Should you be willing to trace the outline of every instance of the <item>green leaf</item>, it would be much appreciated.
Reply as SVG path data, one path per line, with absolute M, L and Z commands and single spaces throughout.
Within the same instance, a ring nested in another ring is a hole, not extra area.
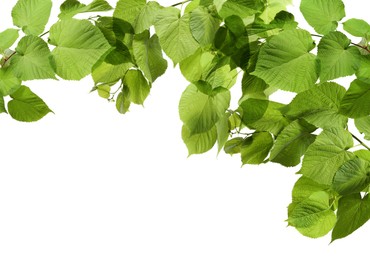
M 0 113 L 7 113 L 7 111 L 5 107 L 4 99 L 1 95 L 0 98 Z
M 241 152 L 241 147 L 244 141 L 244 138 L 238 137 L 231 139 L 226 142 L 224 148 L 224 152 L 231 155 L 236 154 Z
M 19 37 L 19 33 L 17 29 L 8 29 L 0 33 L 0 53 L 3 53 L 5 50 L 10 48 L 15 42 L 18 38 Z
M 360 62 L 358 65 L 357 72 L 356 70 L 356 75 L 358 79 L 368 79 L 370 74 L 370 56 L 365 56 L 363 55 L 360 60 Z
M 286 127 L 289 123 L 289 120 L 282 115 L 280 109 L 284 106 L 276 102 L 266 100 L 252 99 L 248 99 L 239 105 L 243 112 L 242 119 L 243 123 L 251 129 L 255 129 L 259 131 L 268 131 L 275 135 L 278 135 L 282 129 Z
M 195 82 L 201 79 L 203 79 L 203 75 L 207 67 L 211 65 L 213 58 L 214 60 L 214 55 L 209 52 L 204 52 L 200 47 L 195 53 L 187 58 L 180 62 L 180 68 L 181 72 L 186 79 L 191 82 Z
M 337 222 L 333 230 L 332 235 L 332 242 L 337 239 L 345 237 L 352 233 L 367 222 L 370 218 L 370 199 L 368 194 L 362 199 L 360 194 L 353 194 L 351 195 L 342 197 L 339 201 L 337 215 Z
M 292 0 L 267 0 L 266 2 L 266 6 L 262 14 L 259 15 L 259 19 L 260 18 L 267 24 L 271 22 L 280 11 L 286 10 L 286 8 L 287 6 L 292 4 Z
M 365 134 L 364 137 L 365 139 L 370 140 L 370 116 L 366 116 L 366 117 L 357 118 L 354 120 L 356 128 L 360 131 L 358 132 Z
M 160 11 L 157 16 L 157 20 L 155 24 L 155 29 L 159 37 L 159 40 L 164 51 L 167 55 L 174 63 L 178 63 L 193 54 L 198 49 L 199 45 L 196 41 L 192 35 L 190 28 L 189 21 L 190 15 L 186 14 L 180 18 L 180 9 L 169 7 L 171 8 L 166 8 Z
M 52 0 L 18 0 L 18 1 L 12 10 L 12 16 L 14 25 L 22 29 L 25 34 L 29 35 L 33 35 L 37 36 L 43 32 L 47 23 L 49 19 L 50 14 L 52 5 Z
M 311 124 L 324 129 L 333 128 L 344 128 L 347 122 L 347 118 L 339 113 L 340 103 L 345 94 L 345 88 L 333 82 L 327 82 L 315 86 L 309 90 L 298 94 L 292 101 L 291 103 L 282 109 L 283 114 L 291 118 L 302 118 Z
M 230 92 L 226 91 L 219 93 L 213 96 L 209 96 L 199 91 L 195 85 L 191 84 L 187 88 L 182 94 L 179 106 L 179 110 L 180 118 L 187 127 L 191 135 L 206 132 L 213 128 L 219 119 L 219 118 L 223 116 L 230 103 Z
M 265 90 L 269 88 L 265 81 L 255 76 L 250 74 L 247 72 L 245 72 L 242 81 L 242 85 L 243 97 L 246 98 L 254 98 L 258 99 L 259 98 L 263 99 L 266 97 Z
M 304 17 L 309 24 L 314 28 L 316 32 L 322 34 L 326 34 L 336 29 L 338 25 L 338 21 L 345 17 L 345 11 L 343 2 L 340 0 L 302 0 L 300 5 L 300 9 Z
M 347 91 L 341 102 L 340 107 L 340 113 L 349 117 L 354 118 L 364 117 L 365 116 L 370 115 L 370 106 L 368 105 L 370 101 L 370 81 L 366 80 L 356 79 L 351 83 L 350 87 Z
M 98 94 L 101 98 L 108 99 L 110 98 L 110 94 L 111 86 L 107 84 L 103 84 L 98 86 L 97 87 Z
M 227 0 L 227 1 L 223 3 L 221 10 L 220 9 L 219 14 L 222 18 L 226 18 L 232 15 L 235 15 L 244 18 L 251 16 L 261 11 L 264 7 L 263 3 L 261 1 L 249 0 Z
M 92 74 L 93 79 L 95 83 L 95 85 L 99 83 L 111 83 L 116 82 L 120 79 L 123 78 L 126 73 L 130 68 L 134 66 L 131 62 L 121 64 L 117 65 L 110 64 L 106 62 L 102 62 L 93 69 Z
M 128 87 L 130 95 L 130 99 L 133 103 L 142 105 L 149 94 L 150 92 L 150 86 L 146 80 L 140 70 L 129 70 L 126 74 L 125 78 L 124 79 L 124 84 Z
M 119 0 L 116 6 L 113 16 L 114 17 L 129 22 L 134 28 L 135 22 L 136 20 L 139 15 L 144 7 L 146 6 L 146 0 Z
M 222 87 L 228 89 L 235 85 L 237 78 L 238 73 L 236 69 L 232 69 L 231 70 L 230 65 L 225 65 L 215 70 L 207 76 L 205 80 L 211 85 L 213 89 L 220 87 Z
M 145 76 L 150 82 L 154 82 L 157 78 L 164 74 L 167 68 L 167 62 L 162 55 L 162 51 L 157 35 L 150 36 L 149 31 L 145 31 L 142 33 L 134 36 L 133 45 L 133 51 L 136 62 L 139 67 L 143 72 Z
M 359 158 L 355 158 L 346 162 L 339 168 L 334 177 L 333 181 L 332 188 L 341 195 L 346 195 L 354 193 L 358 193 L 364 190 L 370 183 L 370 162 L 364 160 Z
M 304 176 L 301 176 L 297 181 L 294 186 L 292 192 L 292 198 L 293 202 L 298 203 L 299 203 L 310 197 L 313 194 L 317 192 L 325 191 L 329 188 L 328 186 L 319 184 L 315 182 L 311 179 Z
M 217 131 L 215 126 L 211 128 L 211 129 L 207 131 L 202 133 L 192 134 L 190 129 L 185 125 L 182 128 L 182 138 L 184 142 L 187 147 L 189 154 L 189 156 L 193 154 L 201 154 L 206 152 L 210 150 L 215 144 L 217 140 Z
M 12 57 L 11 61 L 11 65 L 13 66 L 15 75 L 24 81 L 28 80 L 41 79 L 55 79 L 55 73 L 52 67 L 50 51 L 46 42 L 44 42 L 41 38 L 34 36 L 30 35 L 25 37 L 20 40 L 16 49 L 17 54 Z
M 268 155 L 273 145 L 273 139 L 270 133 L 265 132 L 261 132 L 259 133 L 255 133 L 250 137 L 246 138 L 243 142 L 240 148 L 241 150 L 241 157 L 243 165 L 246 164 L 259 164 L 263 163 L 265 159 Z
M 300 121 L 296 120 L 286 127 L 282 131 L 278 136 L 275 143 L 270 155 L 270 161 L 279 163 L 287 167 L 295 166 L 299 164 L 301 160 L 301 156 L 305 153 L 307 149 L 315 140 L 315 136 L 311 133 L 316 130 L 316 127 Z
M 354 154 L 359 158 L 370 162 L 370 151 L 368 150 L 361 149 L 363 150 L 358 150 L 354 151 Z
M 334 226 L 336 222 L 336 218 L 335 213 L 331 209 L 329 203 L 329 196 L 325 191 L 321 191 L 312 194 L 311 196 L 294 207 L 289 216 L 288 221 L 289 225 L 294 226 L 299 232 L 305 236 L 313 238 L 321 237 L 327 234 Z
M 122 90 L 117 97 L 116 104 L 116 108 L 119 113 L 124 114 L 128 112 L 131 103 L 130 100 L 130 95 L 129 90 L 128 88 L 124 86 L 122 89 Z
M 346 31 L 352 35 L 358 37 L 362 37 L 366 38 L 370 36 L 370 25 L 365 21 L 360 19 L 352 18 L 343 23 L 343 27 L 345 31 Z
M 221 22 L 218 18 L 208 11 L 208 9 L 202 6 L 200 6 L 194 10 L 190 14 L 190 21 L 189 23 L 192 34 L 197 41 L 200 45 L 205 46 L 209 45 L 213 43 L 216 32 Z
M 218 152 L 219 154 L 220 152 L 228 140 L 230 133 L 229 125 L 229 121 L 230 113 L 225 113 L 219 120 L 216 124 L 217 134 Z
M 136 19 L 134 23 L 134 29 L 136 34 L 139 34 L 146 30 L 148 30 L 155 23 L 157 16 L 158 13 L 163 7 L 158 4 L 158 3 L 153 1 L 149 1 L 141 10 Z
M 110 47 L 110 46 L 104 36 L 99 29 L 92 25 L 89 21 L 85 20 L 65 19 L 53 25 L 50 30 L 49 43 L 56 46 L 52 52 L 52 55 L 56 65 L 56 72 L 61 78 L 69 80 L 79 80 L 90 74 L 93 66 L 99 59 Z
M 360 62 L 360 53 L 357 47 L 353 46 L 349 47 L 351 42 L 345 35 L 340 32 L 331 32 L 323 37 L 320 42 L 318 46 L 318 56 L 317 56 L 321 63 L 320 78 L 322 82 L 337 78 L 351 75 L 355 73 L 357 67 Z
M 61 13 L 57 16 L 61 19 L 66 19 L 74 17 L 76 15 L 81 13 L 94 12 L 109 11 L 113 9 L 106 0 L 94 0 L 89 4 L 87 5 L 83 4 L 76 0 L 67 0 L 63 2 L 63 3 L 60 7 L 60 9 Z
M 50 112 L 52 112 L 42 99 L 32 92 L 29 88 L 25 86 L 21 86 L 18 90 L 11 95 L 12 100 L 8 104 L 8 111 L 12 118 L 19 121 L 26 122 L 31 122 L 38 121 Z
M 301 30 L 289 30 L 272 37 L 261 49 L 258 58 L 256 69 L 252 74 L 264 80 L 269 85 L 288 91 L 297 92 L 301 92 L 308 89 L 314 85 L 318 77 L 317 73 L 318 67 L 316 56 L 310 53 L 309 52 L 315 47 L 311 36 L 307 31 Z
M 335 174 L 342 165 L 347 161 L 355 157 L 354 155 L 346 150 L 353 146 L 353 140 L 351 135 L 348 131 L 341 129 L 336 128 L 324 130 L 308 148 L 306 152 L 302 163 L 302 167 L 299 173 L 311 179 L 320 184 L 327 185 L 331 185 Z
M 11 94 L 18 89 L 21 85 L 21 80 L 14 75 L 13 71 L 14 70 L 10 67 L 6 68 L 0 68 L 0 95 L 2 96 L 6 96 Z

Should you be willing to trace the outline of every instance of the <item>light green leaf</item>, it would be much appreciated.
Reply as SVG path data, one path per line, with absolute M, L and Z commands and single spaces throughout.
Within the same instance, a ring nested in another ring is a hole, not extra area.
M 167 62 L 162 55 L 162 51 L 157 35 L 150 36 L 149 31 L 145 31 L 140 34 L 135 34 L 133 42 L 133 51 L 136 62 L 139 67 L 143 72 L 148 81 L 153 82 L 159 77 L 164 74 L 167 68 Z
M 287 6 L 292 4 L 292 0 L 267 0 L 265 8 L 262 14 L 259 15 L 259 19 L 260 18 L 267 24 L 271 22 L 280 11 L 286 10 L 286 8 Z
M 311 179 L 304 176 L 301 176 L 297 181 L 294 186 L 292 192 L 292 198 L 293 202 L 298 203 L 303 201 L 308 198 L 313 194 L 317 192 L 324 191 L 330 188 L 329 187 L 329 186 L 322 185 L 315 182 Z
M 202 6 L 200 6 L 194 10 L 190 14 L 190 27 L 192 34 L 197 41 L 203 46 L 209 45 L 213 43 L 216 32 L 221 22 L 218 18 L 208 11 L 208 9 Z
M 108 99 L 110 98 L 110 94 L 111 86 L 107 84 L 103 84 L 101 85 L 100 85 L 96 87 L 97 89 L 98 94 L 101 98 Z
M 191 135 L 206 132 L 213 128 L 219 119 L 219 118 L 223 116 L 230 103 L 230 92 L 226 91 L 219 93 L 213 96 L 209 96 L 199 91 L 195 85 L 191 84 L 187 88 L 183 93 L 180 102 L 179 106 L 179 110 L 180 118 L 187 127 Z
M 300 9 L 304 17 L 309 24 L 314 28 L 316 32 L 322 34 L 326 34 L 336 29 L 338 25 L 338 21 L 345 17 L 345 11 L 343 2 L 340 0 L 302 0 L 300 5 Z
M 229 64 L 218 68 L 206 77 L 206 81 L 210 84 L 211 84 L 212 88 L 222 87 L 228 89 L 235 85 L 237 78 L 238 73 L 236 69 L 231 69 L 230 65 Z
M 368 140 L 370 140 L 370 116 L 368 116 L 364 117 L 357 118 L 353 121 L 355 121 L 355 125 L 359 132 L 364 134 L 364 138 Z
M 141 10 L 136 19 L 134 23 L 134 29 L 136 34 L 139 34 L 146 30 L 148 30 L 155 23 L 157 16 L 158 13 L 163 7 L 158 4 L 157 2 L 153 1 L 149 1 Z
M 302 167 L 299 173 L 311 179 L 320 184 L 327 185 L 331 185 L 335 174 L 342 165 L 347 161 L 355 157 L 354 155 L 346 150 L 353 146 L 353 140 L 351 135 L 348 131 L 341 129 L 336 128 L 324 130 L 308 148 L 306 152 L 302 163 Z
M 116 6 L 113 16 L 114 17 L 129 22 L 133 27 L 135 24 L 135 22 L 142 10 L 146 5 L 146 0 L 119 0 Z
M 363 55 L 360 60 L 360 62 L 358 65 L 357 72 L 356 70 L 356 75 L 358 79 L 368 79 L 370 74 L 370 55 L 364 56 L 366 55 Z
M 71 80 L 80 80 L 90 73 L 93 66 L 105 52 L 109 50 L 110 46 L 104 36 L 99 29 L 92 25 L 89 21 L 85 20 L 65 19 L 53 25 L 50 30 L 49 43 L 56 46 L 52 52 L 52 55 L 56 65 L 56 73 L 64 79 Z
M 332 187 L 335 191 L 342 195 L 346 195 L 354 193 L 358 193 L 364 190 L 370 183 L 370 162 L 364 160 L 359 158 L 355 158 L 346 162 L 339 168 L 334 177 Z
M 370 36 L 370 25 L 365 21 L 360 19 L 352 18 L 343 23 L 343 27 L 345 31 L 346 31 L 352 35 L 358 37 L 362 37 L 366 38 Z
M 193 54 L 198 49 L 199 45 L 193 37 L 190 28 L 189 21 L 190 15 L 186 14 L 180 18 L 180 9 L 169 7 L 171 8 L 166 8 L 160 11 L 157 16 L 157 20 L 155 24 L 155 29 L 159 37 L 160 42 L 163 49 L 169 58 L 171 58 L 174 63 L 178 63 Z
M 266 100 L 252 99 L 248 99 L 240 104 L 240 108 L 242 109 L 243 113 L 242 119 L 243 123 L 251 129 L 255 129 L 259 131 L 268 131 L 277 136 L 283 128 L 284 128 L 291 122 L 281 114 L 280 110 L 283 106 L 282 104 L 275 102 Z
M 350 48 L 349 46 L 351 42 L 345 35 L 340 32 L 331 32 L 323 37 L 320 42 L 318 46 L 318 56 L 317 56 L 321 63 L 320 78 L 322 82 L 337 78 L 351 75 L 355 73 L 357 67 L 360 62 L 361 55 L 357 47 L 351 46 Z
M 142 105 L 149 94 L 150 92 L 150 86 L 146 80 L 140 70 L 129 70 L 126 74 L 125 78 L 124 79 L 124 84 L 128 87 L 130 95 L 130 99 L 133 103 Z
M 2 52 L 3 54 L 5 50 L 10 48 L 15 42 L 18 38 L 19 37 L 19 33 L 17 29 L 8 29 L 0 33 L 0 55 Z
M 204 52 L 200 47 L 195 53 L 187 58 L 180 62 L 180 69 L 183 75 L 187 80 L 191 82 L 195 82 L 201 79 L 203 79 L 203 73 L 205 72 L 206 68 L 210 66 L 214 57 L 214 55 L 209 52 Z
M 341 102 L 340 107 L 340 111 L 342 114 L 352 118 L 357 118 L 366 116 L 370 114 L 370 108 L 369 104 L 370 100 L 370 80 L 364 80 L 356 79 L 351 83 L 350 87 L 347 91 Z
M 131 104 L 130 99 L 130 95 L 129 90 L 128 88 L 124 86 L 122 89 L 122 90 L 117 97 L 116 104 L 116 108 L 119 113 L 124 114 L 128 112 Z
M 282 131 L 278 136 L 276 140 L 273 148 L 270 155 L 270 161 L 279 163 L 287 167 L 295 166 L 299 164 L 301 160 L 301 156 L 305 153 L 310 144 L 315 140 L 315 136 L 311 133 L 316 130 L 316 127 L 300 121 L 296 120 L 286 127 Z
M 202 133 L 192 134 L 190 129 L 185 125 L 182 128 L 182 138 L 187 147 L 189 154 L 189 156 L 193 154 L 200 154 L 204 153 L 208 151 L 215 145 L 217 138 L 217 131 L 215 126 L 211 128 L 211 129 L 207 131 Z
M 325 191 L 320 191 L 314 193 L 308 198 L 297 205 L 294 208 L 290 213 L 288 220 L 289 225 L 293 226 L 303 235 L 308 237 L 315 238 L 321 237 L 327 234 L 334 226 L 336 222 L 336 218 L 335 213 L 331 209 L 329 203 L 329 196 Z
M 243 98 L 254 98 L 259 99 L 257 98 L 263 99 L 266 97 L 265 90 L 269 87 L 264 80 L 261 79 L 253 75 L 251 75 L 247 72 L 245 72 L 242 80 L 242 84 Z
M 18 0 L 18 1 L 12 10 L 12 16 L 14 25 L 22 29 L 25 34 L 29 35 L 33 35 L 37 36 L 43 32 L 47 23 L 49 19 L 50 14 L 52 5 L 52 0 Z
M 109 11 L 113 9 L 106 0 L 94 0 L 89 4 L 87 5 L 83 4 L 76 0 L 67 0 L 63 2 L 63 3 L 60 7 L 60 9 L 61 13 L 57 16 L 61 19 L 66 19 L 71 18 L 76 15 L 81 13 L 94 12 Z
M 246 164 L 259 164 L 263 163 L 265 159 L 268 155 L 273 145 L 273 139 L 270 133 L 265 132 L 261 132 L 259 133 L 255 133 L 250 137 L 246 138 L 243 142 L 240 148 L 241 150 L 241 157 L 243 165 Z
M 309 53 L 314 47 L 313 41 L 311 36 L 307 31 L 301 30 L 287 30 L 273 37 L 265 44 L 263 46 L 260 51 L 255 71 L 251 74 L 263 79 L 267 84 L 287 91 L 297 92 L 301 92 L 308 89 L 314 85 L 318 77 L 317 73 L 318 67 L 316 56 L 310 53 Z
M 332 235 L 332 242 L 337 239 L 345 237 L 349 235 L 366 223 L 370 218 L 370 199 L 368 194 L 362 199 L 360 194 L 354 194 L 352 195 L 342 197 L 339 201 L 337 215 L 338 220 L 333 230 Z
M 55 73 L 52 67 L 50 51 L 46 42 L 44 42 L 41 38 L 34 36 L 30 35 L 25 37 L 20 40 L 16 49 L 17 54 L 13 56 L 11 60 L 11 64 L 13 67 L 15 75 L 24 81 L 28 80 L 41 79 L 55 79 Z
M 298 94 L 289 105 L 286 106 L 282 111 L 285 115 L 291 118 L 302 118 L 311 124 L 324 129 L 333 128 L 344 128 L 347 122 L 347 118 L 339 113 L 339 109 L 340 103 L 345 94 L 345 88 L 333 82 L 327 82 L 315 86 L 309 90 Z
M 11 67 L 7 67 L 9 68 L 1 68 L 0 71 L 0 95 L 2 96 L 6 96 L 11 94 L 18 89 L 21 85 L 21 80 L 15 76 Z
M 244 18 L 251 16 L 261 11 L 264 7 L 263 3 L 261 1 L 249 0 L 229 0 L 225 1 L 222 2 L 224 2 L 219 13 L 219 14 L 222 18 L 226 18 L 232 15 L 235 15 Z
M 8 111 L 11 116 L 16 120 L 24 122 L 32 122 L 37 121 L 44 117 L 44 116 L 50 112 L 52 112 L 42 99 L 32 92 L 29 88 L 25 86 L 21 86 L 18 90 L 11 95 L 12 100 L 8 104 Z
M 370 162 L 370 151 L 368 150 L 367 150 L 361 149 L 363 150 L 358 150 L 354 151 L 354 154 L 359 158 L 367 161 Z

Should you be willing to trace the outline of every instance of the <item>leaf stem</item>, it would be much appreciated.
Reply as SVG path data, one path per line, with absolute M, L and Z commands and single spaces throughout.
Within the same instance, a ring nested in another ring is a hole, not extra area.
M 191 0 L 187 0 L 171 5 L 171 7 L 176 7 L 176 6 L 184 4 L 193 1 Z
M 368 52 L 369 54 L 370 52 L 370 48 L 369 50 L 368 46 L 362 46 L 362 45 L 351 42 L 349 43 L 354 46 L 355 46 L 364 50 Z M 325 36 L 316 34 L 311 34 L 311 36 L 323 38 Z
M 4 58 L 3 62 L 2 67 L 5 66 L 5 65 L 7 62 L 8 61 L 18 52 L 14 51 L 9 57 L 5 58 Z
M 356 140 L 364 147 L 368 150 L 370 151 L 370 147 L 368 146 L 361 140 L 353 134 L 351 132 L 352 137 Z

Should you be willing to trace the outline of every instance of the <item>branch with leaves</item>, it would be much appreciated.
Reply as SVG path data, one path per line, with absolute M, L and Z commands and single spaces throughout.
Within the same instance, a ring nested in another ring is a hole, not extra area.
M 345 8 L 342 0 L 301 1 L 300 10 L 307 21 L 313 28 L 311 32 L 299 28 L 293 14 L 285 11 L 285 4 L 270 5 L 264 0 L 245 1 L 225 0 L 221 1 L 205 0 L 184 1 L 165 8 L 155 1 L 137 0 L 119 0 L 114 9 L 104 0 L 94 0 L 89 4 L 66 0 L 60 7 L 59 20 L 45 31 L 52 7 L 52 0 L 18 0 L 11 13 L 15 27 L 0 32 L 0 50 L 2 54 L 0 73 L 0 113 L 7 113 L 16 120 L 30 122 L 39 120 L 52 111 L 43 100 L 24 85 L 30 80 L 47 79 L 80 80 L 90 74 L 94 82 L 92 90 L 108 101 L 115 102 L 117 111 L 125 115 L 133 104 L 143 105 L 155 81 L 166 72 L 168 63 L 163 54 L 179 67 L 184 77 L 190 82 L 181 95 L 178 110 L 183 123 L 182 138 L 189 151 L 189 155 L 205 153 L 217 145 L 218 151 L 240 155 L 243 164 L 278 163 L 286 167 L 301 166 L 299 179 L 293 188 L 292 201 L 288 209 L 288 224 L 307 237 L 322 237 L 332 230 L 332 241 L 351 234 L 370 219 L 370 150 L 364 139 L 370 140 L 370 57 L 369 52 L 370 26 L 366 21 L 358 19 L 345 19 Z M 269 96 L 278 90 L 295 93 L 295 97 L 287 104 L 272 101 Z M 349 86 L 340 86 L 335 79 L 352 75 L 357 77 Z M 240 73 L 244 75 L 241 82 L 242 96 L 236 97 L 233 91 Z M 103 14 L 83 19 L 75 19 L 76 15 L 91 12 Z M 362 137 L 348 131 L 348 123 L 353 123 Z M 238 98 L 238 107 L 230 108 L 231 98 Z M 363 38 L 360 43 L 354 43 L 347 35 Z M 344 33 L 338 30 L 338 22 L 343 21 Z M 113 16 L 104 16 L 103 12 L 114 10 Z M 366 149 L 359 149 L 355 140 Z

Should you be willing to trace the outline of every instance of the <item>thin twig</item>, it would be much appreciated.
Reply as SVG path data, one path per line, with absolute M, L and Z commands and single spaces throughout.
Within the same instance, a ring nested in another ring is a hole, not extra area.
M 47 31 L 45 32 L 39 36 L 40 38 L 49 33 L 51 31 Z

